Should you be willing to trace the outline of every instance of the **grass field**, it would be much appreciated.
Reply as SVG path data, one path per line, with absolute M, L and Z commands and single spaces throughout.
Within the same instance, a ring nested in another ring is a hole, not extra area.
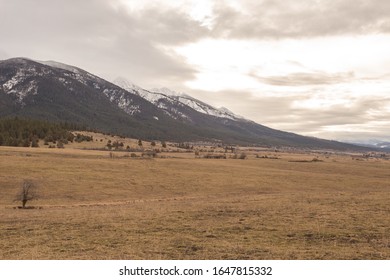
M 390 259 L 390 161 L 381 159 L 355 160 L 345 155 L 318 156 L 320 161 L 311 161 L 313 154 L 278 153 L 278 159 L 257 158 L 252 154 L 246 160 L 233 159 L 211 159 L 195 158 L 193 153 L 176 153 L 170 158 L 143 159 L 126 157 L 127 152 L 115 152 L 115 158 L 110 157 L 109 152 L 73 149 L 22 148 L 0 147 L 0 259 Z M 22 203 L 13 201 L 24 179 L 32 179 L 38 187 L 39 199 L 27 202 L 35 209 L 16 209 Z

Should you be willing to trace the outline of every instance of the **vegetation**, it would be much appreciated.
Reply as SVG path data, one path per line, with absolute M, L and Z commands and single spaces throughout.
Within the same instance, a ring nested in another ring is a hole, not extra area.
M 0 147 L 0 236 L 0 259 L 390 259 L 390 253 L 390 206 L 389 202 L 390 160 L 381 158 L 368 158 L 358 162 L 349 155 L 332 155 L 328 158 L 318 153 L 278 153 L 279 160 L 265 160 L 255 157 L 254 153 L 246 149 L 241 149 L 236 158 L 244 151 L 247 156 L 245 160 L 230 159 L 231 154 L 220 160 L 194 158 L 194 154 L 185 152 L 165 153 L 166 158 L 142 159 L 141 152 L 132 154 L 125 150 L 112 152 L 114 158 L 110 158 L 106 150 L 48 149 L 27 149 L 16 147 Z M 39 182 L 40 200 L 27 201 L 27 205 L 36 208 L 30 211 L 16 211 L 14 199 L 22 176 Z M 82 145 L 104 145 L 108 138 L 102 143 L 86 142 Z M 321 163 L 311 161 L 317 155 Z M 307 160 L 304 164 L 290 161 Z M 137 147 L 137 140 L 132 140 L 132 145 Z M 216 154 L 223 152 L 223 147 Z M 113 142 L 119 139 L 111 138 Z
M 17 195 L 16 200 L 21 201 L 22 203 L 22 208 L 25 209 L 26 207 L 26 203 L 29 201 L 37 198 L 36 187 L 36 185 L 30 180 L 24 180 L 21 186 L 21 188 L 18 194 Z
M 84 138 L 79 133 L 76 137 L 69 130 L 82 130 L 84 127 L 67 123 L 53 123 L 45 121 L 21 119 L 16 117 L 14 118 L 6 118 L 0 119 L 0 146 L 39 147 L 38 142 L 40 139 L 45 141 L 45 143 L 61 141 L 61 143 L 73 142 L 75 138 L 77 142 Z
M 91 142 L 89 141 L 93 141 L 93 137 L 91 136 L 84 135 L 79 133 L 77 133 L 75 138 L 74 139 L 75 142 L 80 143 L 84 141 Z

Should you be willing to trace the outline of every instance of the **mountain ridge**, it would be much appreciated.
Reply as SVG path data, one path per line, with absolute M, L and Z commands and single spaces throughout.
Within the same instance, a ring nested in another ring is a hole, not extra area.
M 361 150 L 366 148 L 338 142 L 303 136 L 296 134 L 273 129 L 242 118 L 227 110 L 220 110 L 190 96 L 169 96 L 163 93 L 149 91 L 133 85 L 127 90 L 77 67 L 55 62 L 39 62 L 24 58 L 16 58 L 0 61 L 0 116 L 20 116 L 50 120 L 71 121 L 108 132 L 120 134 L 135 138 L 181 141 L 211 141 L 230 144 L 269 146 L 279 147 L 283 146 L 305 148 L 344 150 Z

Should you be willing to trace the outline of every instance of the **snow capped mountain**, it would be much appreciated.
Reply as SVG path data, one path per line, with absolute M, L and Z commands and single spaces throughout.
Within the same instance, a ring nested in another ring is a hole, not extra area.
M 20 116 L 26 118 L 33 118 L 54 121 L 63 121 L 85 125 L 90 128 L 106 132 L 129 136 L 135 138 L 172 141 L 211 141 L 219 143 L 253 145 L 306 147 L 337 149 L 357 149 L 357 147 L 338 142 L 306 137 L 269 128 L 248 120 L 236 115 L 226 108 L 216 108 L 186 94 L 175 92 L 166 88 L 149 91 L 135 85 L 122 78 L 115 81 L 116 85 L 77 67 L 51 61 L 45 62 L 39 62 L 23 58 L 14 58 L 0 61 L 0 117 Z
M 143 89 L 140 87 L 125 79 L 126 78 L 119 77 L 114 80 L 113 83 L 114 84 L 120 87 L 125 90 L 137 95 L 152 103 L 152 104 L 157 105 L 159 99 L 166 98 L 168 97 L 166 95 L 153 92 Z
M 199 112 L 207 115 L 214 116 L 220 118 L 225 118 L 233 120 L 245 120 L 244 118 L 235 114 L 226 108 L 222 107 L 220 108 L 216 108 L 208 104 L 190 96 L 184 93 L 178 93 L 169 89 L 165 88 L 159 89 L 153 89 L 153 91 L 163 93 L 170 96 L 181 103 L 186 105 Z
M 130 91 L 140 96 L 155 105 L 162 109 L 165 109 L 167 113 L 172 116 L 172 107 L 167 108 L 167 102 L 171 105 L 175 104 L 176 106 L 183 107 L 182 105 L 185 105 L 203 114 L 220 118 L 225 118 L 233 120 L 245 120 L 244 118 L 235 114 L 229 110 L 223 107 L 218 109 L 201 101 L 190 96 L 184 93 L 179 93 L 175 91 L 169 89 L 165 87 L 161 88 L 155 88 L 149 91 L 145 90 L 123 78 L 118 78 L 112 82 L 126 90 Z M 181 117 L 190 118 L 181 112 Z M 176 114 L 179 113 L 180 108 L 176 108 Z
M 220 108 L 216 108 L 197 99 L 192 97 L 185 93 L 179 93 L 175 91 L 169 89 L 165 87 L 161 88 L 155 88 L 150 91 L 157 93 L 161 93 L 171 97 L 176 100 L 186 105 L 199 112 L 204 114 L 221 118 L 225 118 L 235 120 L 239 119 L 244 120 L 244 118 L 235 114 L 226 108 L 222 107 Z
M 185 93 L 179 93 L 168 88 L 164 87 L 160 88 L 154 88 L 150 90 L 152 92 L 159 93 L 169 96 L 178 96 L 185 95 Z
M 377 139 L 369 139 L 365 140 L 359 141 L 354 141 L 348 140 L 344 142 L 349 143 L 362 146 L 374 148 L 378 148 L 382 150 L 390 151 L 390 141 L 388 141 L 384 139 L 381 140 Z
M 109 98 L 111 102 L 115 103 L 120 108 L 128 114 L 132 115 L 140 113 L 140 106 L 132 103 L 134 103 L 132 98 L 127 92 L 129 91 L 133 93 L 142 91 L 142 89 L 131 83 L 122 79 L 118 78 L 118 83 L 126 83 L 126 87 L 130 89 L 125 91 L 107 86 L 106 87 L 101 85 L 108 82 L 79 68 L 69 65 L 53 61 L 40 61 L 42 64 L 71 72 L 72 73 L 64 73 L 65 76 L 73 78 L 77 80 L 85 85 L 92 85 L 95 89 L 100 91 Z M 65 79 L 61 78 L 59 79 L 66 85 Z
M 184 104 L 180 103 L 175 97 L 170 95 L 171 92 L 165 91 L 165 93 L 150 91 L 144 89 L 130 82 L 123 78 L 118 78 L 113 81 L 113 83 L 122 88 L 128 91 L 141 97 L 147 101 L 151 103 L 160 109 L 164 111 L 165 114 L 172 118 L 176 120 L 180 119 L 186 121 L 193 122 L 192 118 L 187 114 L 183 110 Z
M 63 88 L 70 92 L 77 93 L 80 91 L 78 83 L 80 83 L 84 86 L 89 88 L 91 87 L 98 92 L 106 96 L 109 100 L 128 114 L 132 115 L 140 113 L 140 107 L 138 103 L 133 100 L 135 96 L 124 90 L 106 81 L 79 68 L 61 63 L 50 61 L 40 62 L 23 58 L 15 58 L 2 62 L 8 68 L 7 75 L 0 75 L 0 83 L 4 92 L 22 106 L 26 105 L 25 100 L 39 93 L 41 86 L 45 79 L 50 79 L 61 84 Z
M 133 90 L 142 90 L 142 88 L 134 84 L 128 80 L 122 77 L 118 77 L 112 82 L 115 84 L 119 86 L 124 89 L 132 91 Z
M 61 63 L 54 61 L 36 61 L 36 62 L 49 66 L 65 70 L 76 73 L 84 72 L 84 71 L 76 67 L 62 63 Z
M 9 74 L 0 76 L 0 84 L 2 84 L 2 90 L 8 95 L 15 99 L 17 103 L 23 106 L 25 105 L 24 100 L 27 96 L 32 95 L 36 95 L 38 90 L 37 81 L 33 78 L 37 77 L 41 77 L 53 73 L 49 70 L 38 66 L 40 65 L 31 65 L 27 63 L 25 59 L 21 58 L 17 58 L 12 60 L 13 63 L 20 66 L 11 73 L 7 73 Z
M 233 120 L 235 120 L 239 119 L 243 120 L 245 119 L 234 114 L 230 111 L 226 109 L 218 109 L 199 100 L 187 95 L 182 95 L 180 96 L 175 96 L 176 99 L 182 103 L 187 105 L 188 106 L 201 113 L 221 118 L 225 118 Z

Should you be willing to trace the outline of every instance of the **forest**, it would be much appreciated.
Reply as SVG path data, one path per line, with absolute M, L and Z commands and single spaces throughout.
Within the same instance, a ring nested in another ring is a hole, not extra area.
M 82 139 L 82 136 L 75 135 L 69 131 L 80 130 L 86 130 L 86 128 L 82 126 L 65 122 L 60 122 L 56 123 L 47 121 L 27 119 L 23 119 L 16 117 L 14 118 L 0 118 L 0 146 L 38 147 L 39 140 L 44 140 L 45 144 L 52 142 L 59 142 L 64 144 L 75 141 L 91 140 L 93 139 Z

